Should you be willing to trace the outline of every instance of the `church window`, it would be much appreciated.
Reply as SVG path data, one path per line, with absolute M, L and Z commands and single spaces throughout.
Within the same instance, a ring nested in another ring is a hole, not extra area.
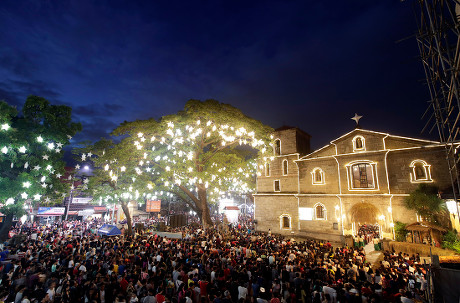
M 274 183 L 274 191 L 276 192 L 280 192 L 280 180 L 275 180 Z
M 288 175 L 288 162 L 287 160 L 283 160 L 282 164 L 283 174 L 284 175 Z
M 266 177 L 270 176 L 270 165 L 269 163 L 265 163 L 265 175 Z
M 311 171 L 312 179 L 312 184 L 315 185 L 320 185 L 325 184 L 324 175 L 324 171 L 320 168 L 314 168 L 312 172 Z
M 363 136 L 357 136 L 353 138 L 353 151 L 364 151 L 365 149 L 365 140 Z
M 315 219 L 318 220 L 326 220 L 326 209 L 324 205 L 320 203 L 317 203 L 315 206 Z
M 290 215 L 284 214 L 280 216 L 280 228 L 283 229 L 291 229 L 291 219 Z
M 280 150 L 281 146 L 281 142 L 280 139 L 276 139 L 274 145 L 275 149 L 274 147 L 275 156 L 279 156 L 281 154 Z
M 421 160 L 415 160 L 410 164 L 411 172 L 411 182 L 416 182 L 414 183 L 423 182 L 433 182 L 431 178 L 431 165 L 427 164 L 425 161 Z
M 377 163 L 366 160 L 361 161 L 355 161 L 346 165 L 347 169 L 347 175 L 349 183 L 349 190 L 373 190 L 378 189 L 377 170 Z

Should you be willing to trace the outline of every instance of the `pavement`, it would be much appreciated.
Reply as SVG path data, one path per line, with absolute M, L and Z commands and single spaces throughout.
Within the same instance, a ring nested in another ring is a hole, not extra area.
M 375 251 L 373 242 L 371 240 L 371 242 L 367 244 L 364 248 L 366 255 L 366 261 L 370 263 L 373 266 L 378 265 L 380 260 L 383 259 L 383 255 L 381 251 Z

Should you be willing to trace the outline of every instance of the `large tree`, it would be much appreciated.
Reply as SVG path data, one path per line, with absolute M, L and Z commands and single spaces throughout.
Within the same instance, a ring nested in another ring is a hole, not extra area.
M 0 240 L 6 239 L 9 230 L 14 216 L 18 217 L 24 214 L 25 204 L 46 204 L 61 203 L 63 196 L 68 190 L 68 184 L 61 180 L 65 173 L 63 157 L 63 147 L 67 145 L 71 137 L 81 130 L 81 125 L 71 121 L 71 108 L 63 105 L 51 105 L 46 99 L 35 96 L 28 96 L 21 113 L 14 107 L 0 100 L 0 211 L 6 216 L 0 231 Z
M 415 210 L 419 216 L 427 219 L 428 221 L 444 227 L 449 227 L 450 222 L 449 215 L 447 211 L 445 202 L 437 195 L 439 191 L 437 186 L 429 184 L 420 184 L 409 196 L 404 199 L 405 206 L 409 209 Z
M 124 209 L 127 200 L 157 199 L 166 194 L 175 195 L 180 198 L 199 214 L 204 227 L 212 223 L 208 203 L 217 201 L 219 197 L 229 192 L 248 193 L 253 192 L 255 185 L 255 177 L 258 167 L 256 160 L 262 161 L 273 155 L 270 143 L 273 129 L 245 115 L 236 107 L 213 100 L 189 100 L 183 110 L 175 114 L 162 117 L 158 120 L 152 119 L 122 123 L 112 134 L 116 139 L 111 141 L 103 140 L 84 150 L 96 156 L 94 160 L 100 169 L 90 181 L 90 188 L 102 198 L 108 201 L 117 199 Z

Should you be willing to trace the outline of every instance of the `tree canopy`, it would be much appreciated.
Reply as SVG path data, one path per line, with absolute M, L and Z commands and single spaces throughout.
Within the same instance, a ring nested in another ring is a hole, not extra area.
M 446 207 L 444 202 L 438 195 L 438 190 L 437 186 L 433 185 L 425 184 L 420 184 L 409 196 L 404 199 L 405 206 L 410 209 L 415 210 L 419 216 L 427 219 L 431 222 L 439 225 L 444 226 L 448 225 L 449 220 L 447 216 Z
M 201 216 L 203 224 L 211 224 L 208 203 L 228 192 L 249 193 L 254 190 L 257 167 L 256 159 L 263 159 L 273 154 L 270 142 L 273 129 L 254 119 L 248 117 L 235 107 L 212 100 L 201 101 L 197 100 L 189 100 L 183 110 L 175 114 L 162 117 L 158 120 L 152 119 L 125 122 L 112 132 L 113 140 L 103 140 L 82 150 L 94 154 L 95 166 L 100 168 L 90 182 L 91 191 L 105 201 L 118 200 L 123 197 L 128 200 L 157 199 L 166 195 L 177 195 Z
M 65 163 L 63 159 L 63 148 L 68 144 L 71 137 L 81 130 L 81 124 L 72 122 L 71 117 L 71 108 L 63 105 L 51 105 L 45 98 L 29 95 L 21 111 L 0 100 L 0 211 L 7 215 L 22 215 L 25 201 L 45 203 L 62 202 L 62 192 L 67 192 L 66 187 L 69 185 L 60 181 L 65 174 Z

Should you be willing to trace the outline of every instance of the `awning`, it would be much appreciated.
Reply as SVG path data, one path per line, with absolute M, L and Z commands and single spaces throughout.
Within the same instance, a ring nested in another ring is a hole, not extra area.
M 103 235 L 110 236 L 121 235 L 121 232 L 116 226 L 112 225 L 105 224 L 98 230 L 98 234 Z
M 427 222 L 417 222 L 407 225 L 405 229 L 411 231 L 421 231 L 428 232 L 431 230 L 437 230 L 443 232 L 447 232 L 447 229 L 444 228 Z

